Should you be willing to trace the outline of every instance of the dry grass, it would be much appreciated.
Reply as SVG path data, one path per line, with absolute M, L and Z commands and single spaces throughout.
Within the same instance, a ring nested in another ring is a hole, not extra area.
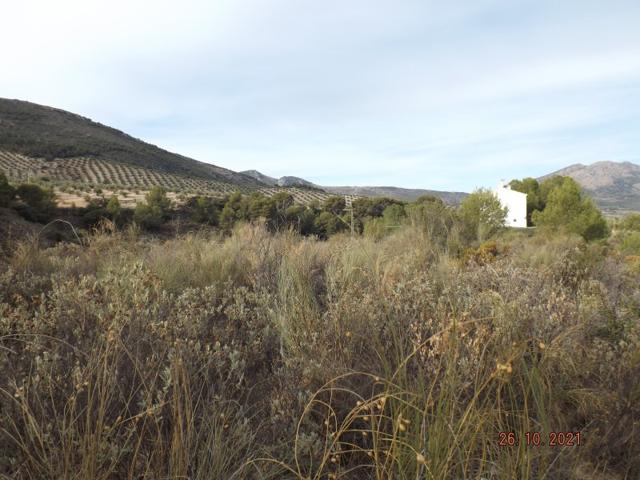
M 640 391 L 637 380 L 640 369 L 640 277 L 621 254 L 573 238 L 511 237 L 498 240 L 487 255 L 450 256 L 431 244 L 425 233 L 408 227 L 381 240 L 338 236 L 322 242 L 244 225 L 228 237 L 199 234 L 161 242 L 141 239 L 136 232 L 99 231 L 82 246 L 68 244 L 41 251 L 33 242 L 17 246 L 0 276 L 0 439 L 0 476 L 23 479 L 146 478 L 440 479 L 444 478 L 619 479 L 640 477 Z M 546 442 L 551 431 L 581 431 L 581 447 L 524 447 L 525 432 L 539 431 Z M 499 432 L 513 432 L 522 440 L 519 447 L 499 446 Z

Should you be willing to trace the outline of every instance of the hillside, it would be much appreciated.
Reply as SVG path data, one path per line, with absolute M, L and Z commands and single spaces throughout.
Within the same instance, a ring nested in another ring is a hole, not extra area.
M 286 176 L 278 178 L 268 176 L 256 170 L 248 170 L 240 173 L 250 176 L 259 181 L 268 185 L 286 187 L 294 186 L 320 189 L 331 194 L 338 195 L 358 196 L 367 197 L 388 197 L 403 201 L 413 201 L 423 195 L 431 195 L 441 199 L 448 204 L 457 205 L 467 194 L 463 192 L 451 192 L 421 189 L 411 189 L 388 186 L 320 186 L 298 177 Z
M 321 200 L 332 194 L 354 196 L 385 196 L 408 202 L 426 194 L 437 196 L 448 203 L 457 204 L 467 194 L 461 193 L 391 187 L 324 187 L 295 176 L 271 177 L 254 170 L 236 172 L 170 152 L 142 141 L 115 129 L 70 112 L 25 101 L 0 99 L 0 169 L 15 181 L 43 179 L 59 184 L 73 184 L 109 186 L 122 189 L 147 189 L 157 184 L 173 191 L 200 192 L 212 195 L 223 195 L 238 190 L 246 192 L 259 190 L 268 195 L 282 188 L 290 189 L 298 201 Z
M 251 177 L 257 180 L 266 185 L 273 186 L 277 186 L 278 179 L 264 174 L 256 170 L 246 170 L 246 171 L 239 172 L 243 174 Z
M 411 189 L 388 186 L 322 186 L 324 190 L 331 193 L 343 195 L 354 195 L 372 197 L 388 197 L 403 201 L 413 201 L 419 197 L 425 195 L 430 195 L 441 199 L 446 203 L 453 205 L 459 204 L 464 197 L 469 194 L 462 192 L 452 192 L 421 189 Z
M 541 177 L 539 181 L 550 177 L 558 175 L 571 177 L 593 198 L 600 208 L 610 213 L 623 213 L 627 211 L 640 211 L 640 165 L 628 162 L 621 162 L 601 161 L 589 165 L 575 164 Z
M 67 111 L 23 101 L 0 99 L 0 168 L 12 179 L 21 181 L 37 179 L 46 179 L 58 184 L 71 183 L 86 185 L 107 185 L 117 188 L 146 189 L 158 184 L 170 190 L 215 195 L 223 195 L 238 190 L 247 192 L 259 190 L 268 195 L 285 188 L 291 189 L 297 201 L 321 200 L 330 195 L 377 197 L 383 196 L 410 202 L 422 195 L 433 195 L 450 204 L 457 205 L 467 193 L 402 188 L 389 186 L 320 186 L 299 177 L 287 176 L 275 179 L 256 170 L 236 172 L 170 152 L 132 137 L 120 131 Z M 566 175 L 575 179 L 605 212 L 618 215 L 629 211 L 640 211 L 640 166 L 632 163 L 603 161 L 589 165 L 575 164 L 541 177 L 540 180 L 556 175 Z
M 285 176 L 278 178 L 268 176 L 256 170 L 248 170 L 240 172 L 241 173 L 251 177 L 267 185 L 285 187 L 302 187 L 320 189 L 324 188 L 299 177 L 291 176 Z
M 265 186 L 253 178 L 219 167 L 166 151 L 156 146 L 141 141 L 113 128 L 100 124 L 82 116 L 58 109 L 18 100 L 0 99 L 0 151 L 19 154 L 32 159 L 40 159 L 45 162 L 57 161 L 62 166 L 70 158 L 86 158 L 116 164 L 151 170 L 160 173 L 177 175 L 209 181 L 224 182 L 239 186 L 256 187 Z

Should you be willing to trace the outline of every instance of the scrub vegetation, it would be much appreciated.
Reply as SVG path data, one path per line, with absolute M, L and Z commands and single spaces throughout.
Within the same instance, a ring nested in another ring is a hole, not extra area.
M 209 478 L 240 479 L 628 479 L 640 477 L 640 241 L 637 215 L 611 222 L 606 229 L 575 229 L 556 216 L 536 230 L 506 231 L 496 226 L 503 212 L 487 192 L 475 192 L 456 210 L 429 196 L 409 204 L 383 199 L 357 200 L 349 209 L 339 197 L 312 206 L 297 205 L 285 196 L 263 197 L 234 194 L 224 199 L 197 198 L 179 211 L 158 189 L 133 213 L 108 200 L 91 210 L 76 212 L 78 220 L 91 211 L 95 214 L 74 239 L 44 249 L 36 237 L 14 242 L 0 260 L 0 477 L 22 479 Z M 26 203 L 19 189 L 0 182 L 0 192 L 12 208 Z M 170 236 L 167 226 L 179 217 L 199 228 Z M 549 194 L 547 203 L 574 197 Z M 601 217 L 583 215 L 585 223 Z

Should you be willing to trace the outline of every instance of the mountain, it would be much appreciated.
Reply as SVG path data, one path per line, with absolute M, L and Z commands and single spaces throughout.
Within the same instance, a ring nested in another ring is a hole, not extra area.
M 278 178 L 268 176 L 256 170 L 248 170 L 240 172 L 240 173 L 251 177 L 269 186 L 292 187 L 322 188 L 308 181 L 298 177 L 292 176 L 285 176 Z
M 40 178 L 63 183 L 68 182 L 93 185 L 112 185 L 146 189 L 153 185 L 162 185 L 170 190 L 216 194 L 227 194 L 237 190 L 248 192 L 259 190 L 266 192 L 287 187 L 301 202 L 325 198 L 330 194 L 372 197 L 384 196 L 410 202 L 422 195 L 433 195 L 450 204 L 457 205 L 468 194 L 461 192 L 449 192 L 421 189 L 408 189 L 390 186 L 320 186 L 299 177 L 289 176 L 274 178 L 255 170 L 236 172 L 170 152 L 130 136 L 120 131 L 67 111 L 23 101 L 0 98 L 0 169 L 16 180 Z M 601 161 L 589 165 L 575 164 L 538 178 L 542 180 L 555 175 L 563 175 L 573 177 L 602 210 L 610 214 L 622 214 L 629 211 L 640 211 L 640 165 L 628 162 Z
M 629 211 L 640 211 L 640 165 L 629 162 L 600 161 L 589 165 L 574 164 L 539 178 L 540 181 L 556 175 L 572 177 L 596 203 L 601 209 L 609 213 L 623 213 Z
M 249 176 L 253 178 L 266 185 L 272 186 L 276 186 L 278 182 L 278 179 L 273 177 L 268 176 L 256 170 L 248 170 L 240 172 L 244 175 Z
M 222 182 L 240 186 L 259 187 L 264 185 L 253 178 L 236 172 L 170 152 L 132 137 L 120 131 L 67 111 L 23 101 L 0 98 L 0 151 L 9 152 L 50 162 L 56 160 L 57 164 L 64 164 L 66 159 L 85 158 L 150 170 L 205 180 Z
M 331 194 L 338 195 L 344 195 L 368 197 L 388 197 L 403 201 L 412 201 L 423 195 L 430 195 L 441 199 L 447 204 L 457 205 L 468 194 L 461 192 L 450 192 L 420 189 L 410 189 L 388 186 L 321 186 L 298 177 L 286 176 L 278 178 L 271 177 L 256 170 L 248 170 L 240 173 L 250 176 L 259 181 L 268 185 L 274 186 L 291 187 L 303 187 L 315 189 L 320 189 Z
M 451 205 L 457 205 L 469 194 L 462 192 L 453 192 L 432 190 L 420 189 L 411 189 L 388 186 L 323 186 L 322 189 L 330 193 L 342 195 L 354 195 L 370 197 L 388 197 L 403 201 L 415 201 L 419 196 L 428 195 L 436 197 Z
M 448 203 L 457 204 L 466 194 L 459 192 L 449 192 L 391 187 L 324 187 L 295 176 L 271 177 L 254 170 L 236 172 L 170 152 L 130 136 L 119 130 L 100 124 L 82 116 L 59 109 L 23 101 L 0 98 L 0 168 L 11 178 L 22 181 L 38 178 L 59 182 L 69 182 L 93 185 L 112 185 L 119 187 L 148 188 L 153 185 L 161 185 L 171 190 L 201 191 L 226 194 L 236 190 L 247 191 L 269 188 L 281 188 L 302 189 L 297 196 L 326 195 L 384 196 L 409 201 L 426 194 L 438 197 Z
M 301 187 L 319 189 L 323 188 L 299 177 L 291 176 L 282 176 L 277 181 L 278 186 L 285 187 Z

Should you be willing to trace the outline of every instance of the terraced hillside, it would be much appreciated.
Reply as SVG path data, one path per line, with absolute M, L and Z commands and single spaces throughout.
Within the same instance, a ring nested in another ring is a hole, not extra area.
M 307 204 L 313 201 L 321 202 L 332 195 L 321 190 L 292 187 L 261 187 L 231 184 L 227 182 L 191 177 L 87 157 L 77 157 L 47 161 L 41 158 L 34 158 L 16 153 L 0 151 L 0 168 L 13 182 L 46 182 L 55 188 L 61 206 L 83 206 L 86 202 L 86 197 L 107 196 L 116 195 L 124 206 L 132 206 L 144 199 L 145 192 L 154 186 L 161 186 L 172 192 L 171 197 L 178 202 L 180 197 L 188 197 L 193 195 L 224 196 L 237 191 L 244 193 L 259 192 L 269 196 L 279 192 L 286 191 L 292 195 L 297 203 Z M 347 196 L 347 204 L 351 201 L 356 196 Z
M 88 158 L 146 169 L 169 174 L 174 174 L 206 180 L 230 183 L 237 186 L 260 187 L 265 185 L 253 178 L 236 172 L 166 151 L 156 146 L 141 141 L 113 128 L 108 127 L 84 117 L 62 110 L 17 100 L 0 99 L 0 150 L 15 153 L 48 162 L 63 159 Z
M 69 182 L 88 185 L 112 185 L 116 187 L 147 188 L 158 185 L 174 191 L 190 191 L 215 192 L 220 195 L 237 191 L 245 191 L 256 190 L 256 186 L 237 185 L 227 182 L 186 176 L 87 157 L 77 157 L 47 161 L 41 158 L 34 158 L 15 153 L 0 151 L 0 168 L 10 178 L 16 181 L 22 181 L 44 179 L 56 182 Z
M 87 205 L 87 200 L 92 198 L 116 196 L 123 207 L 128 208 L 133 208 L 139 203 L 144 202 L 147 190 L 131 189 L 107 189 L 89 190 L 61 188 L 54 188 L 59 207 L 83 207 Z M 322 201 L 331 195 L 324 193 L 310 192 L 304 189 L 290 188 L 266 188 L 258 191 L 269 197 L 279 192 L 285 191 L 293 196 L 296 203 L 303 204 L 307 204 L 315 200 Z M 176 204 L 181 204 L 188 198 L 194 194 L 170 191 L 167 196 Z M 345 199 L 348 207 L 356 197 L 346 196 Z
M 83 205 L 88 197 L 103 195 L 117 195 L 125 205 L 132 205 L 142 200 L 146 191 L 155 186 L 165 187 L 175 200 L 193 195 L 222 196 L 238 191 L 244 193 L 259 192 L 269 196 L 282 191 L 292 194 L 296 202 L 305 204 L 315 201 L 322 201 L 332 195 L 321 190 L 297 186 L 285 187 L 261 182 L 253 177 L 171 153 L 132 137 L 122 132 L 69 112 L 24 101 L 0 99 L 0 168 L 12 181 L 46 183 L 56 189 L 61 206 Z M 347 196 L 347 203 L 357 196 Z

